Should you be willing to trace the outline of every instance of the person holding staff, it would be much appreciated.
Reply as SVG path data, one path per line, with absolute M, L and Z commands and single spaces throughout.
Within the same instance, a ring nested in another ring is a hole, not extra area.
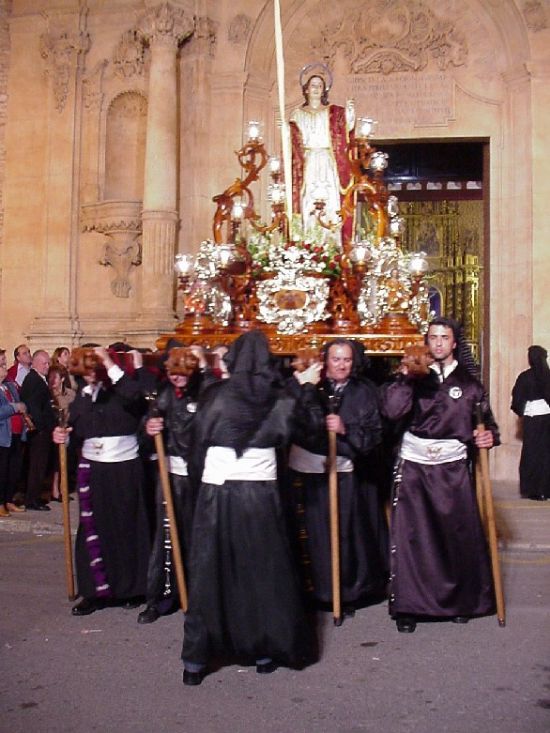
M 78 592 L 82 599 L 71 609 L 74 616 L 85 616 L 112 605 L 134 608 L 141 604 L 146 591 L 146 579 L 150 545 L 148 525 L 143 494 L 143 467 L 138 453 L 137 430 L 146 407 L 139 384 L 119 367 L 105 347 L 96 347 L 86 356 L 95 366 L 84 370 L 83 377 L 86 385 L 71 404 L 69 410 L 69 428 L 56 427 L 53 433 L 54 442 L 58 444 L 66 441 L 70 433 L 83 441 L 77 479 L 80 519 L 76 540 L 75 555 Z
M 378 494 L 370 461 L 372 452 L 381 441 L 382 431 L 375 387 L 359 377 L 362 347 L 358 349 L 351 340 L 338 338 L 324 348 L 324 377 L 319 381 L 321 364 L 316 370 L 312 365 L 302 373 L 296 372 L 292 389 L 298 400 L 293 438 L 289 456 L 291 502 L 303 505 L 304 528 L 306 535 L 304 568 L 310 568 L 305 579 L 306 588 L 310 586 L 312 600 L 323 609 L 333 602 L 327 459 L 329 447 L 328 432 L 336 432 L 339 530 L 340 587 L 344 614 L 351 615 L 356 608 L 366 605 L 384 596 L 387 582 L 387 528 L 379 505 Z
M 408 419 L 408 427 L 402 438 L 395 473 L 390 538 L 391 581 L 390 586 L 390 613 L 396 621 L 398 632 L 413 633 L 418 621 L 437 617 L 464 624 L 472 617 L 495 613 L 495 597 L 489 556 L 472 479 L 471 464 L 474 448 L 487 449 L 499 444 L 499 433 L 483 385 L 468 369 L 468 360 L 464 351 L 458 323 L 439 316 L 430 323 L 426 338 L 428 353 L 424 361 L 425 369 L 415 372 L 404 358 L 395 380 L 383 388 L 382 413 L 391 420 Z M 479 402 L 485 430 L 476 429 L 476 406 Z

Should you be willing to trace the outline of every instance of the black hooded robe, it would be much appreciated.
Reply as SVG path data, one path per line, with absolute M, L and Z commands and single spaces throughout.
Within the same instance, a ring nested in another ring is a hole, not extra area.
M 206 664 L 214 657 L 230 658 L 251 662 L 267 657 L 289 666 L 300 666 L 311 656 L 311 634 L 301 602 L 297 572 L 294 565 L 277 480 L 227 480 L 221 485 L 201 481 L 195 510 L 189 569 L 190 578 L 188 610 L 185 617 L 182 659 L 187 663 Z M 239 456 L 249 448 L 269 448 L 283 446 L 290 436 L 294 399 L 273 386 L 273 375 L 266 339 L 258 332 L 250 332 L 239 338 L 225 358 L 232 376 L 206 390 L 199 402 L 194 428 L 195 434 L 190 463 L 191 477 L 202 477 L 208 447 L 230 447 Z

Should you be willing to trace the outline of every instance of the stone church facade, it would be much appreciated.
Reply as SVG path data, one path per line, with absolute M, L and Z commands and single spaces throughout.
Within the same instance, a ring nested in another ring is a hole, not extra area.
M 174 329 L 177 310 L 173 264 L 175 253 L 196 250 L 200 241 L 211 235 L 212 199 L 239 174 L 233 152 L 240 147 L 246 120 L 262 120 L 268 149 L 278 153 L 278 105 L 272 0 L 108 0 L 0 0 L 0 345 L 8 349 L 25 340 L 34 348 L 120 340 L 151 347 L 159 333 Z M 306 62 L 324 61 L 335 74 L 330 101 L 342 104 L 353 96 L 358 113 L 377 118 L 379 137 L 385 140 L 484 140 L 489 148 L 484 304 L 490 396 L 502 429 L 504 446 L 493 456 L 496 477 L 510 477 L 516 470 L 518 455 L 516 424 L 509 409 L 510 390 L 517 373 L 526 367 L 526 349 L 531 342 L 550 346 L 550 261 L 549 240 L 550 139 L 545 130 L 550 107 L 550 0 L 309 0 L 282 0 L 287 112 L 302 101 L 297 75 Z

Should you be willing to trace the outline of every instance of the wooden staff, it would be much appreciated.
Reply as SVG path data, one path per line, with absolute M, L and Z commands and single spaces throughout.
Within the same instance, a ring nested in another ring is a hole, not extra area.
M 72 542 L 70 522 L 70 500 L 68 486 L 67 453 L 65 442 L 58 445 L 59 459 L 59 471 L 60 491 L 62 499 L 63 529 L 66 579 L 67 592 L 69 601 L 74 601 L 76 598 L 74 578 L 72 546 Z M 54 406 L 58 414 L 58 423 L 60 427 L 66 428 L 66 420 L 62 409 L 55 402 Z
M 486 535 L 488 536 L 487 518 L 485 508 L 483 493 L 483 482 L 481 472 L 480 460 L 475 460 L 475 475 L 476 497 L 479 513 Z
M 166 508 L 166 512 L 169 524 L 169 530 L 176 580 L 179 593 L 181 611 L 186 612 L 188 605 L 188 599 L 178 531 L 172 494 L 168 472 L 166 464 L 166 457 L 162 433 L 160 433 L 154 436 L 155 445 L 158 461 L 159 476 Z
M 496 601 L 498 622 L 501 627 L 505 627 L 505 607 L 501 574 L 497 543 L 497 539 L 493 499 L 489 474 L 488 455 L 488 448 L 478 448 L 478 452 L 482 489 L 482 496 L 484 511 L 486 529 L 488 537 Z M 476 403 L 476 412 L 477 430 L 484 431 L 485 427 L 482 416 L 481 407 L 481 403 Z
M 338 497 L 337 466 L 336 465 L 336 433 L 333 431 L 328 431 L 329 447 L 329 500 L 330 522 L 331 558 L 332 588 L 333 604 L 333 614 L 334 624 L 338 626 L 342 625 L 340 586 L 339 518 Z

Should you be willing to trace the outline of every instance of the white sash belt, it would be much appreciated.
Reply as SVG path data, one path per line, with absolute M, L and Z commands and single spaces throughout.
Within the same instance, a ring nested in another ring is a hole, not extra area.
M 323 474 L 327 472 L 327 456 L 315 454 L 299 446 L 292 444 L 289 455 L 289 467 L 294 470 L 301 473 Z M 353 462 L 349 458 L 341 456 L 336 456 L 336 462 L 337 472 L 346 473 L 353 471 Z
M 181 476 L 188 476 L 188 465 L 186 460 L 179 456 L 167 455 L 166 458 L 166 464 L 168 473 Z M 154 453 L 149 456 L 149 461 L 158 461 L 158 457 L 157 453 Z
M 212 484 L 221 485 L 228 480 L 259 481 L 276 479 L 276 456 L 274 448 L 250 448 L 245 450 L 242 456 L 238 459 L 233 448 L 216 446 L 208 448 L 202 478 L 202 482 Z
M 166 458 L 167 468 L 169 473 L 181 476 L 188 476 L 187 461 L 180 456 L 168 455 Z
M 137 438 L 135 434 L 130 435 L 114 436 L 91 438 L 84 440 L 82 450 L 82 456 L 88 460 L 107 463 L 128 461 L 137 458 L 138 454 L 138 445 Z
M 548 414 L 550 414 L 550 405 L 543 399 L 539 399 L 537 400 L 527 401 L 525 405 L 523 415 L 530 417 Z
M 401 445 L 400 454 L 401 458 L 413 462 L 428 465 L 434 465 L 446 463 L 464 459 L 467 457 L 467 449 L 465 444 L 458 440 L 454 439 L 428 439 L 420 438 L 407 431 L 404 433 Z

